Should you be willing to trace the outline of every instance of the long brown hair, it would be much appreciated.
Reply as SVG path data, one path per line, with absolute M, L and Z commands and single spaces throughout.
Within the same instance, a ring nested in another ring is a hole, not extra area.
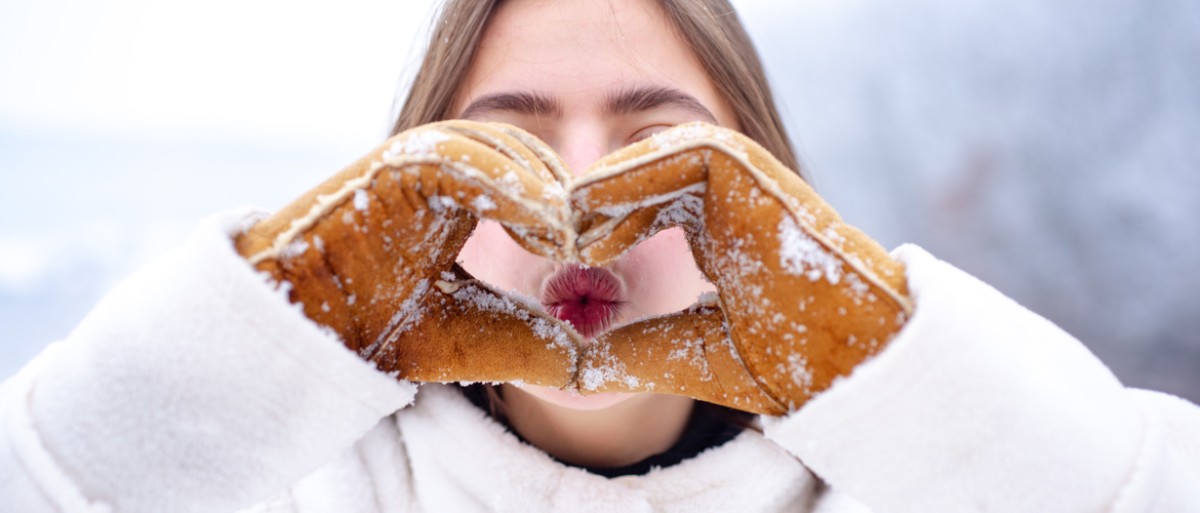
M 743 133 L 760 144 L 787 166 L 804 176 L 779 114 L 759 56 L 729 0 L 656 0 L 677 31 L 695 52 L 717 89 L 730 104 Z M 440 8 L 424 57 L 393 126 L 392 134 L 424 124 L 449 118 L 455 114 L 450 110 L 459 85 L 466 75 L 491 14 L 501 0 L 447 0 Z

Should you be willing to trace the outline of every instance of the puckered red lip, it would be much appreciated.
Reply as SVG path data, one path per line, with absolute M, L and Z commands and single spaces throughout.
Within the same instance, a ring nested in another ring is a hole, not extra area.
M 570 324 L 585 337 L 590 338 L 608 328 L 617 318 L 624 303 L 624 289 L 619 279 L 609 271 L 601 268 L 570 266 L 561 269 L 546 281 L 543 289 L 542 302 L 543 306 L 549 314 Z

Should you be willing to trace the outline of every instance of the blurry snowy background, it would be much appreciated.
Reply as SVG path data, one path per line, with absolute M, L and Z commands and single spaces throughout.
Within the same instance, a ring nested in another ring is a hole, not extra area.
M 819 191 L 851 221 L 889 246 L 912 240 L 976 275 L 1083 339 L 1129 385 L 1166 390 L 1200 402 L 1200 99 L 1200 3 L 1193 0 L 1015 0 L 1002 3 L 979 0 L 804 0 L 788 3 L 735 0 L 765 59 L 795 141 Z M 377 144 L 386 134 L 394 94 L 415 65 L 431 10 L 430 2 L 354 0 L 323 4 L 276 0 L 173 2 L 142 0 L 6 0 L 0 4 L 0 379 L 11 374 L 50 341 L 63 337 L 112 284 L 181 241 L 204 214 L 247 203 L 275 209 Z

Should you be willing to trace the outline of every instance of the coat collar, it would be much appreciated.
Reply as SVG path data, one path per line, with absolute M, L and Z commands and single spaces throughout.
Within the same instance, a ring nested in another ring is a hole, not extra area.
M 395 415 L 408 452 L 417 499 L 433 511 L 468 511 L 484 509 L 492 511 L 625 511 L 803 511 L 811 501 L 818 482 L 802 464 L 757 432 L 748 431 L 729 442 L 670 467 L 653 470 L 646 475 L 605 478 L 556 461 L 540 450 L 523 442 L 472 404 L 452 385 L 423 385 L 413 406 Z

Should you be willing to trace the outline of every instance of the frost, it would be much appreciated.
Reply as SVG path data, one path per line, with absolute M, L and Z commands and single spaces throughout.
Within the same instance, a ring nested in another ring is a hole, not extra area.
M 362 189 L 358 189 L 354 191 L 353 202 L 354 208 L 359 211 L 366 211 L 369 203 L 369 199 L 365 190 Z
M 542 195 L 543 199 L 552 200 L 565 200 L 567 196 L 566 190 L 563 187 L 558 181 L 547 184 L 543 190 Z
M 710 381 L 713 377 L 709 367 L 705 352 L 704 339 L 691 339 L 689 340 L 680 341 L 678 346 L 667 354 L 667 361 L 680 361 L 688 365 L 701 371 L 701 379 L 704 381 Z
M 522 301 L 508 296 L 496 293 L 472 282 L 448 282 L 444 280 L 438 284 L 438 288 L 449 294 L 458 302 L 471 305 L 482 311 L 505 313 L 526 322 L 537 337 L 548 341 L 547 348 L 552 350 L 556 348 L 566 350 L 571 360 L 577 358 L 575 345 L 564 328 L 545 318 L 532 314 L 529 307 Z
M 393 142 L 385 152 L 382 157 L 385 163 L 392 164 L 400 163 L 400 157 L 404 156 L 429 154 L 436 152 L 438 144 L 452 139 L 449 135 L 435 130 L 418 130 L 405 137 Z
M 657 213 L 654 225 L 663 227 L 697 225 L 703 218 L 703 200 L 698 196 L 691 194 L 684 194 Z M 693 191 L 698 193 L 703 191 L 703 186 Z M 697 184 L 702 186 L 705 184 Z
M 446 196 L 430 196 L 427 201 L 429 207 L 431 211 L 440 212 L 449 209 L 458 208 L 459 204 L 452 197 Z
M 678 216 L 680 220 L 695 219 L 703 209 L 703 201 L 695 195 L 703 194 L 707 187 L 705 183 L 701 182 L 688 185 L 676 190 L 661 194 L 648 196 L 635 203 L 611 205 L 596 209 L 596 212 L 612 217 L 620 217 L 636 210 L 672 201 L 678 203 L 678 207 L 674 205 L 670 205 L 663 210 L 668 211 L 675 209 L 667 214 Z M 664 214 L 660 212 L 660 218 Z
M 282 254 L 282 258 L 294 258 L 304 253 L 309 248 L 309 244 L 302 239 L 297 239 L 285 247 Z
M 657 149 L 668 148 L 692 141 L 714 138 L 719 141 L 727 144 L 732 142 L 732 138 L 726 133 L 714 130 L 711 126 L 702 124 L 690 124 L 655 133 L 651 136 L 652 146 Z
M 496 203 L 487 195 L 480 195 L 472 200 L 471 205 L 479 212 L 485 212 L 496 209 L 497 207 Z
M 813 377 L 811 369 L 809 369 L 807 359 L 802 355 L 798 353 L 793 353 L 788 356 L 788 364 L 790 377 L 792 382 L 806 391 L 810 389 L 812 385 Z
M 522 183 L 517 173 L 511 169 L 506 171 L 503 175 L 496 179 L 496 183 L 507 191 L 515 193 L 521 192 L 522 188 Z
M 719 296 L 717 292 L 713 291 L 706 291 L 699 295 L 696 302 L 696 306 L 705 307 L 713 307 L 719 305 Z
M 828 241 L 833 244 L 839 246 L 843 245 L 846 241 L 845 237 L 840 234 L 833 226 L 829 226 L 831 227 L 826 228 L 822 233 Z
M 626 366 L 610 353 L 608 346 L 594 346 L 593 358 L 586 363 L 584 368 L 580 370 L 579 379 L 581 389 L 591 391 L 599 390 L 606 384 L 612 382 L 637 383 L 637 379 L 628 376 Z
M 791 216 L 785 216 L 780 222 L 778 228 L 780 247 L 780 264 L 784 270 L 795 275 L 805 276 L 811 281 L 817 281 L 823 278 L 833 285 L 838 284 L 842 279 L 841 261 L 823 247 L 815 240 L 804 233 Z
M 428 291 L 430 285 L 428 280 L 422 279 L 415 286 L 408 297 L 404 300 L 376 339 L 367 347 L 362 350 L 360 354 L 366 358 L 370 358 L 379 352 L 388 350 L 399 338 L 404 333 L 416 325 L 423 319 L 424 313 L 421 307 L 421 300 Z
M 848 272 L 845 277 L 846 282 L 852 292 L 855 296 L 860 298 L 866 295 L 869 291 L 869 287 L 856 272 Z

